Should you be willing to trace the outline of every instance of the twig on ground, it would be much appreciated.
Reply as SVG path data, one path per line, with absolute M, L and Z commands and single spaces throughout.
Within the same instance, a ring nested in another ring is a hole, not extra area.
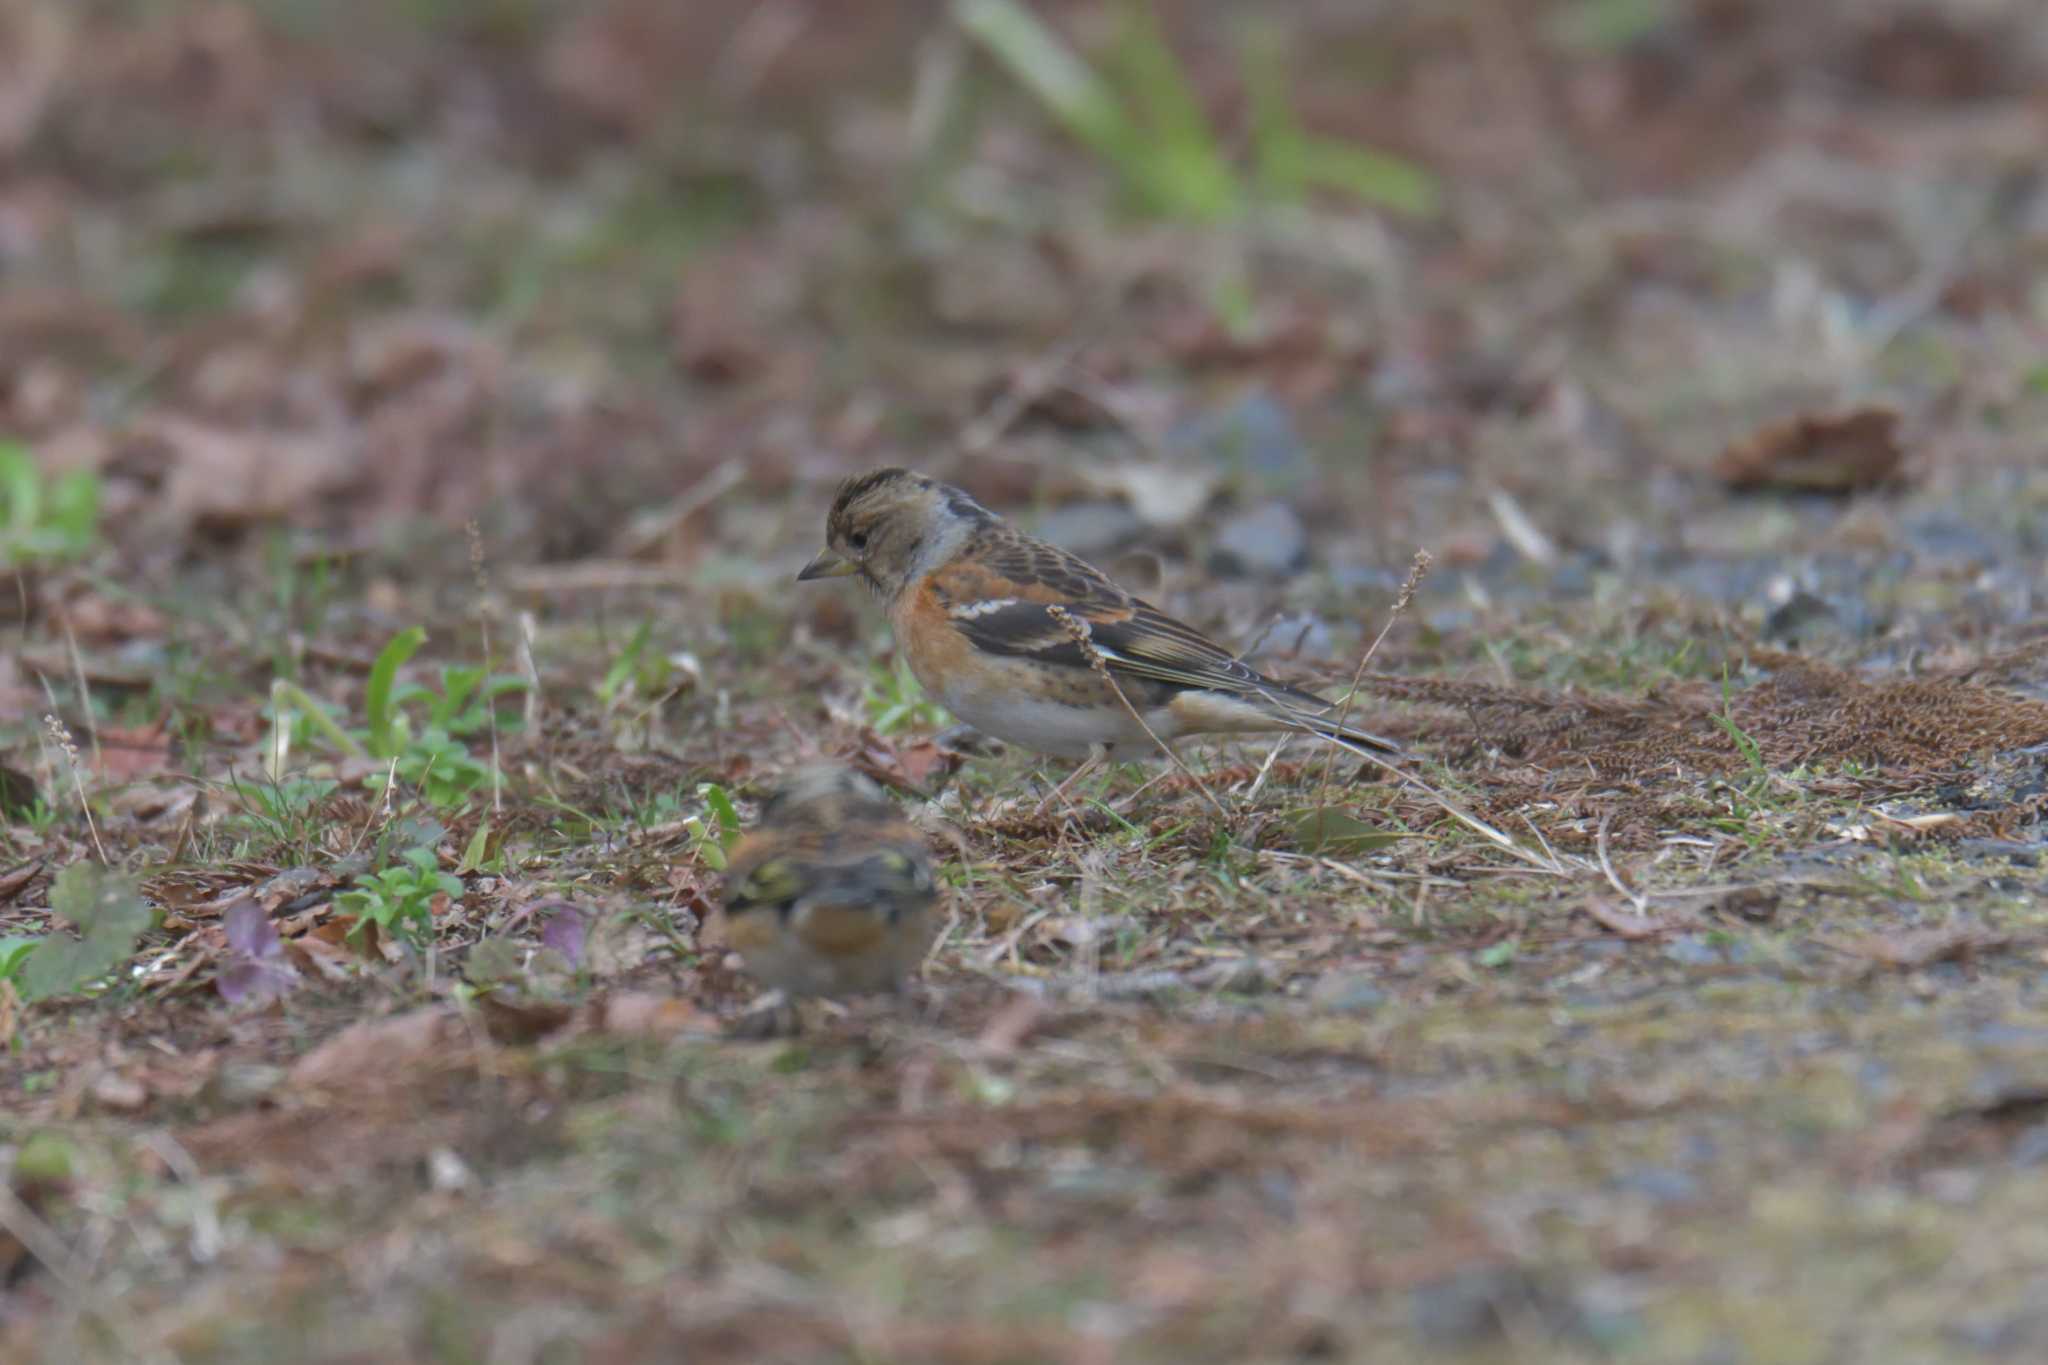
M 1095 672 L 1105 681 L 1126 711 L 1210 805 L 1222 821 L 1228 822 L 1229 816 L 1221 804 L 1164 739 L 1157 734 L 1132 704 L 1109 668 L 1107 659 L 1093 643 L 1089 626 L 1061 605 L 1053 604 L 1046 608 L 1048 615 L 1058 622 L 1087 658 Z
M 1411 605 L 1417 590 L 1433 565 L 1433 557 L 1427 549 L 1419 548 L 1412 558 L 1410 568 L 1380 630 L 1361 655 L 1346 693 L 1341 702 L 1337 722 L 1340 729 L 1348 725 L 1349 718 L 1365 673 L 1376 652 L 1395 624 Z M 1326 759 L 1318 787 L 1317 806 L 1327 806 L 1335 754 L 1329 754 Z
M 1622 881 L 1611 859 L 1609 847 L 1609 830 L 1612 819 L 1612 810 L 1602 814 L 1597 828 L 1596 848 L 1599 865 L 1612 886 L 1634 909 L 1637 915 L 1647 918 L 1648 909 L 1647 896 L 1632 890 Z

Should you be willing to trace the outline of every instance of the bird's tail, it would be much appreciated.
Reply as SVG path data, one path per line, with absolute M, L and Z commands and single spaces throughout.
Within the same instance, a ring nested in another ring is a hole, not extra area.
M 1384 762 L 1391 758 L 1406 757 L 1406 751 L 1396 742 L 1343 723 L 1331 712 L 1315 713 L 1289 707 L 1290 718 L 1302 729 L 1358 754 Z

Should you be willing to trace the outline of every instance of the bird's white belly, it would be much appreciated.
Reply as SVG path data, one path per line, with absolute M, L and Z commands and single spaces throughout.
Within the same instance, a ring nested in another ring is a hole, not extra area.
M 942 692 L 941 700 L 957 718 L 993 737 L 1040 753 L 1077 759 L 1088 757 L 1094 744 L 1108 743 L 1123 757 L 1141 757 L 1154 751 L 1154 744 L 1127 711 L 1067 705 L 1017 694 L 993 698 L 985 693 L 969 697 Z M 1171 738 L 1163 715 L 1152 721 L 1162 735 Z

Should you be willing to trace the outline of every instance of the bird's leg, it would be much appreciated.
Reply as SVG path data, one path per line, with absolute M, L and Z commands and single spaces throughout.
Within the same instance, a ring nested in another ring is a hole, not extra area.
M 1066 792 L 1079 781 L 1106 761 L 1110 748 L 1103 743 L 1091 744 L 1089 757 L 1047 794 L 1036 807 L 1035 814 L 1043 815 L 1055 801 L 1066 801 Z

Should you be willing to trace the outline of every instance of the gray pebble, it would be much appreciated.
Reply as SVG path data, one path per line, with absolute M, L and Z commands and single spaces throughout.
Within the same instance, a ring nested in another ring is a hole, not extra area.
M 1127 549 L 1142 530 L 1142 523 L 1134 511 L 1122 502 L 1080 502 L 1055 508 L 1039 519 L 1034 531 L 1039 537 L 1084 558 L 1092 558 Z
M 1221 527 L 1209 556 L 1209 568 L 1218 575 L 1278 578 L 1294 574 L 1306 567 L 1309 557 L 1307 529 L 1291 506 L 1282 501 L 1269 501 L 1233 515 Z
M 1384 1005 L 1389 998 L 1388 993 L 1371 977 L 1363 973 L 1333 973 L 1320 978 L 1310 992 L 1310 1002 L 1320 1009 L 1342 1013 L 1368 1013 Z

